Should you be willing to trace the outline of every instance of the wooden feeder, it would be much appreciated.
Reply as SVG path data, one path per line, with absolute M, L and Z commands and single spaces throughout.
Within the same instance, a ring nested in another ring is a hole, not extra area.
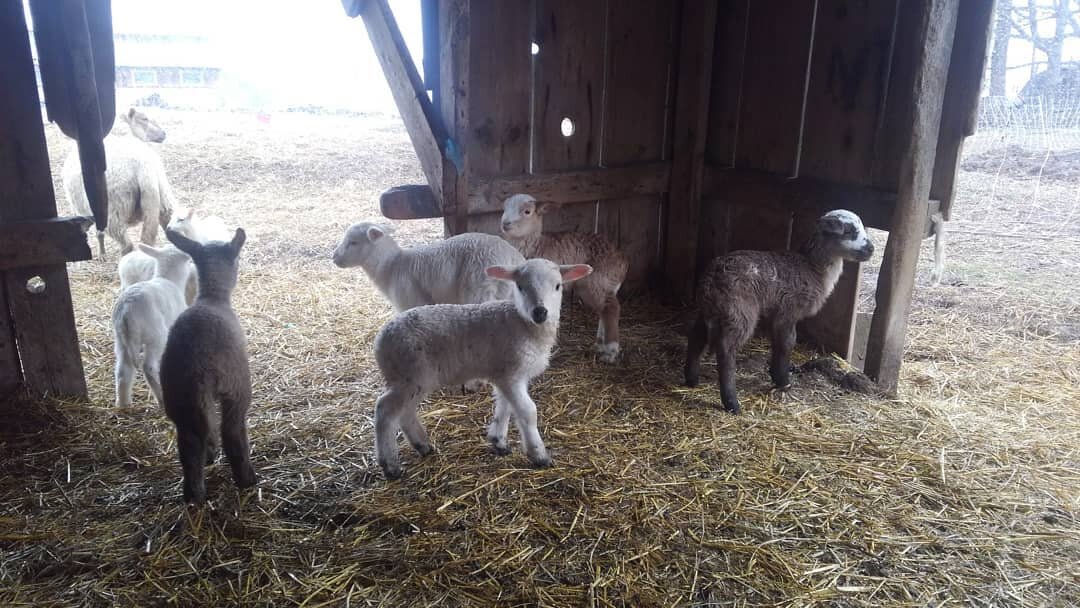
M 472 231 L 495 232 L 503 198 L 521 191 L 563 205 L 545 220 L 546 229 L 599 231 L 616 241 L 633 259 L 627 288 L 650 286 L 671 298 L 691 302 L 697 275 L 712 257 L 735 249 L 794 249 L 817 216 L 832 208 L 855 210 L 868 226 L 888 231 L 873 316 L 857 314 L 860 264 L 849 264 L 824 310 L 802 326 L 800 335 L 853 361 L 890 392 L 897 384 L 920 243 L 949 217 L 956 168 L 964 138 L 973 132 L 993 6 L 992 0 L 684 0 L 424 0 L 424 80 L 411 59 L 386 0 L 342 0 L 348 14 L 362 17 L 428 182 L 388 189 L 381 198 L 382 214 L 393 219 L 443 217 L 448 234 Z

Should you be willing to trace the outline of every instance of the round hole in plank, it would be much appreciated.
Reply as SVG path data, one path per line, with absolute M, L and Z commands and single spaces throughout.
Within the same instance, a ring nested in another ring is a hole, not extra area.
M 32 294 L 40 294 L 44 292 L 46 288 L 46 282 L 39 276 L 33 276 L 27 281 L 26 286 L 27 291 Z
M 570 137 L 574 134 L 575 130 L 575 125 L 573 121 L 568 117 L 564 117 L 560 124 L 560 128 L 561 134 L 565 137 Z
M 531 54 L 535 56 L 539 53 L 540 49 L 539 45 L 535 42 L 532 42 L 531 44 L 530 51 L 531 49 Z

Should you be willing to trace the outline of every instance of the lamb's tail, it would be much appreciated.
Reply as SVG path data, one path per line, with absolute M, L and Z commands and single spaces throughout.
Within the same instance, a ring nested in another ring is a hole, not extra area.
M 143 355 L 143 348 L 136 344 L 128 319 L 119 314 L 120 307 L 114 308 L 113 321 L 115 335 L 115 353 L 118 358 L 122 355 L 129 363 L 135 367 L 141 367 Z

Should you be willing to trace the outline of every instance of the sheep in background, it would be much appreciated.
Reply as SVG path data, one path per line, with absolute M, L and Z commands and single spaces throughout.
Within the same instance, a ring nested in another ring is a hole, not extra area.
M 256 475 L 250 460 L 247 415 L 252 393 L 246 335 L 229 301 L 238 277 L 238 257 L 245 240 L 245 232 L 238 228 L 230 242 L 202 244 L 166 229 L 166 237 L 178 248 L 192 257 L 199 274 L 199 290 L 195 303 L 178 317 L 169 333 L 161 363 L 161 383 L 166 413 L 176 426 L 179 457 L 183 470 L 183 493 L 186 502 L 203 503 L 206 496 L 204 466 L 216 459 L 219 443 L 223 444 L 236 485 L 242 489 L 256 484 Z M 220 422 L 213 416 L 220 401 Z
M 528 393 L 528 382 L 546 370 L 558 331 L 563 283 L 581 279 L 593 271 L 588 265 L 560 266 L 548 260 L 532 259 L 515 266 L 493 266 L 486 269 L 486 275 L 514 286 L 514 301 L 498 301 L 479 304 L 418 306 L 397 315 L 384 326 L 375 339 L 375 357 L 387 387 L 375 405 L 375 444 L 378 461 L 388 479 L 401 477 L 396 431 L 401 428 L 409 442 L 423 457 L 434 452 L 417 412 L 417 406 L 428 394 L 440 387 L 479 378 L 494 385 L 495 410 L 486 435 L 497 455 L 510 453 L 506 437 L 511 413 L 519 430 L 528 460 L 536 466 L 550 466 L 551 460 L 537 429 L 536 406 Z
M 114 307 L 112 317 L 114 335 L 116 398 L 116 407 L 130 406 L 134 371 L 140 361 L 143 372 L 157 402 L 163 403 L 161 385 L 159 379 L 159 366 L 170 327 L 187 306 L 182 291 L 189 278 L 191 260 L 188 255 L 173 247 L 159 249 L 140 243 L 139 250 L 155 262 L 153 278 L 130 286 L 122 291 Z
M 579 232 L 543 233 L 543 215 L 553 207 L 550 203 L 539 203 L 529 194 L 517 194 L 505 199 L 501 227 L 504 237 L 527 258 L 545 258 L 560 264 L 589 263 L 595 270 L 591 275 L 574 286 L 574 292 L 590 310 L 600 316 L 594 348 L 603 362 L 614 363 L 620 351 L 619 334 L 620 305 L 617 293 L 625 279 L 629 264 L 627 257 L 602 235 Z
M 127 226 L 142 222 L 141 241 L 146 244 L 155 244 L 158 226 L 166 227 L 171 218 L 174 198 L 162 163 L 157 153 L 144 142 L 149 141 L 159 142 L 164 140 L 164 131 L 143 114 L 133 108 L 118 118 L 128 126 L 133 138 L 112 133 L 103 140 L 107 165 L 105 174 L 109 203 L 107 226 L 104 232 L 97 232 L 100 257 L 105 260 L 104 237 L 106 233 L 122 246 L 122 255 L 134 249 L 126 234 Z M 68 201 L 76 215 L 93 216 L 86 194 L 77 149 L 74 145 L 62 168 L 62 180 Z
M 858 216 L 847 210 L 833 210 L 818 219 L 814 230 L 798 251 L 736 251 L 714 259 L 703 274 L 698 291 L 698 313 L 689 337 L 684 371 L 686 384 L 692 387 L 698 385 L 701 359 L 707 343 L 717 357 L 718 381 L 724 406 L 730 412 L 739 414 L 740 408 L 734 382 L 736 353 L 751 336 L 759 320 L 765 319 L 771 326 L 772 353 L 770 367 L 771 380 L 779 390 L 786 390 L 790 385 L 790 353 L 795 343 L 797 322 L 817 314 L 831 293 L 842 272 L 844 260 L 864 262 L 872 256 L 874 249 Z
M 468 304 L 511 299 L 512 288 L 507 284 L 489 279 L 484 273 L 487 267 L 498 265 L 515 266 L 525 261 L 522 255 L 510 245 L 495 236 L 477 233 L 461 234 L 436 242 L 403 249 L 393 240 L 389 227 L 361 221 L 349 227 L 333 255 L 334 264 L 342 268 L 360 266 L 376 287 L 390 302 L 397 313 L 420 305 L 437 304 Z
M 179 209 L 168 224 L 167 228 L 176 232 L 190 239 L 205 244 L 212 241 L 221 242 L 227 242 L 231 240 L 233 233 L 219 216 L 197 216 L 194 207 L 193 208 Z
M 149 280 L 154 277 L 157 266 L 157 260 L 137 248 L 122 256 L 118 264 L 118 273 L 121 281 L 120 292 L 136 283 Z M 192 304 L 197 294 L 198 281 L 196 270 L 193 265 L 189 265 L 190 273 L 185 286 L 184 294 L 187 305 Z M 174 249 L 173 245 L 166 245 L 162 248 Z

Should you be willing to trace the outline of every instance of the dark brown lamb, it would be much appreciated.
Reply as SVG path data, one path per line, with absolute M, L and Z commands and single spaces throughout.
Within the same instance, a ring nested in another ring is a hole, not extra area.
M 216 460 L 220 436 L 236 485 L 242 489 L 256 484 L 256 474 L 250 461 L 247 417 L 252 391 L 245 333 L 230 303 L 231 294 L 237 282 L 239 253 L 246 237 L 243 229 L 237 229 L 231 242 L 201 244 L 172 230 L 166 230 L 166 236 L 174 245 L 192 258 L 198 271 L 199 287 L 196 301 L 179 316 L 170 331 L 162 359 L 160 375 L 166 413 L 176 426 L 179 456 L 183 471 L 184 501 L 191 503 L 204 503 L 206 496 L 204 465 Z M 213 414 L 220 402 L 220 424 Z
M 833 210 L 819 218 L 814 231 L 798 251 L 737 251 L 714 259 L 703 275 L 698 291 L 698 314 L 689 336 L 684 374 L 687 386 L 698 385 L 701 359 L 707 343 L 717 357 L 718 381 L 724 406 L 731 413 L 740 413 L 740 407 L 735 388 L 735 354 L 752 335 L 758 322 L 763 319 L 770 326 L 772 347 L 770 374 L 775 387 L 785 391 L 790 385 L 790 353 L 795 343 L 797 322 L 816 314 L 824 304 L 839 278 L 845 260 L 864 262 L 872 256 L 874 248 L 858 215 L 844 210 Z

